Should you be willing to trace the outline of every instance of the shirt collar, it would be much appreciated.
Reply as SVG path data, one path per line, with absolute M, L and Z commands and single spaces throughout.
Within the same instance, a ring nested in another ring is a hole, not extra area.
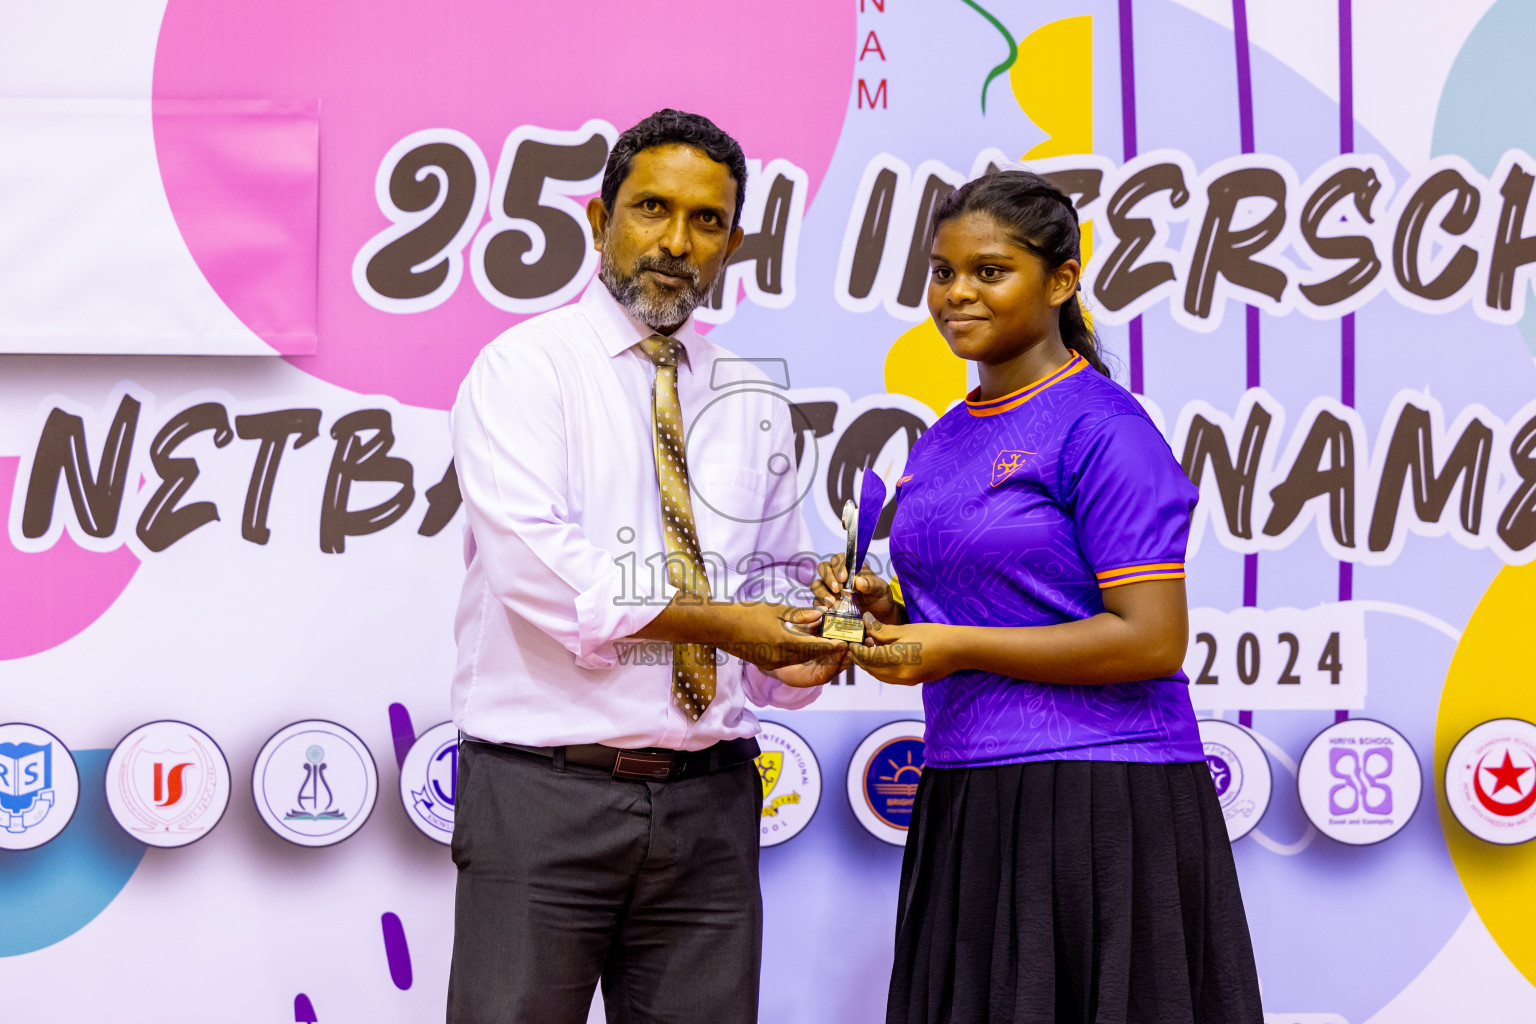
M 633 318 L 618 302 L 600 279 L 595 277 L 580 300 L 582 310 L 596 331 L 605 352 L 612 358 L 633 347 L 639 342 L 657 333 L 654 329 Z M 691 313 L 687 320 L 670 336 L 682 345 L 684 361 L 691 367 L 694 357 L 699 355 L 705 339 L 695 330 L 694 317 Z
M 974 416 L 989 416 L 1011 411 L 1061 381 L 1086 369 L 1089 365 L 1082 355 L 1074 351 L 1068 362 L 1051 373 L 1012 393 L 991 400 L 981 400 L 979 386 L 966 397 L 965 404 L 968 412 Z

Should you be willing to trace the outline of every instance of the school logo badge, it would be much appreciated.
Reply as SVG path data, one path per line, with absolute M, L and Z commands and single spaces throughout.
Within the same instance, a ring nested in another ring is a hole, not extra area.
M 1024 457 L 1036 453 L 1019 450 L 1006 450 L 999 453 L 992 467 L 991 486 L 997 486 L 1013 476 L 1024 464 Z
M 1536 725 L 1519 719 L 1497 719 L 1475 726 L 1457 742 L 1445 766 L 1445 790 L 1447 803 L 1460 825 L 1479 839 L 1499 845 L 1518 845 L 1536 838 Z
M 378 782 L 376 765 L 366 744 L 350 730 L 330 721 L 313 720 L 294 723 L 277 732 L 263 747 L 253 769 L 253 792 L 257 808 L 266 824 L 279 836 L 298 845 L 316 847 L 338 844 L 362 827 L 376 803 Z
M 760 754 L 756 761 L 764 791 L 765 800 L 776 784 L 778 778 L 782 771 L 783 752 L 773 751 Z
M 862 741 L 850 762 L 847 777 L 848 798 L 855 816 L 871 834 L 890 844 L 900 846 L 905 844 L 924 763 L 924 723 L 920 721 L 898 721 L 879 727 Z
M 1415 813 L 1422 791 L 1422 774 L 1415 751 L 1401 733 L 1377 721 L 1353 717 L 1326 728 L 1314 738 L 1301 758 L 1297 774 L 1298 793 L 1304 813 L 1318 832 L 1346 845 L 1370 845 L 1386 840 L 1403 829 Z
M 157 721 L 132 730 L 115 748 L 106 768 L 106 798 L 111 813 L 128 834 L 148 845 L 165 848 L 185 846 L 203 837 L 217 825 L 227 807 L 231 790 L 231 776 L 227 761 L 217 744 L 203 731 L 180 721 Z
M 762 782 L 763 804 L 760 820 L 760 847 L 780 845 L 800 834 L 814 817 L 822 795 L 822 773 L 812 749 L 802 736 L 782 724 L 763 721 L 758 739 L 762 752 L 756 761 Z
M 407 815 L 420 831 L 439 843 L 448 844 L 452 838 L 454 824 L 459 738 L 457 729 L 451 721 L 441 723 L 422 733 L 412 745 L 401 767 L 400 782 L 400 796 Z
M 0 850 L 25 850 L 41 846 L 56 837 L 70 821 L 77 807 L 79 795 L 79 773 L 70 752 L 58 738 L 44 729 L 25 723 L 0 724 Z
M 1206 762 L 1222 808 L 1230 841 L 1235 841 L 1245 836 L 1256 827 L 1267 809 L 1272 795 L 1273 780 L 1270 765 L 1260 745 L 1251 733 L 1240 725 L 1218 719 L 1203 719 L 1198 724 Z

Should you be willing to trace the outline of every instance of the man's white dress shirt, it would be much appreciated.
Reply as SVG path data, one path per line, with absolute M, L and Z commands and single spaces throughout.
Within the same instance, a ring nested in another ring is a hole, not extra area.
M 694 750 L 759 731 L 745 701 L 793 709 L 814 700 L 819 689 L 795 689 L 732 657 L 719 666 L 714 700 L 696 723 L 672 704 L 670 643 L 625 640 L 658 616 L 675 591 L 664 577 L 664 547 L 651 422 L 651 391 L 655 367 L 636 344 L 655 332 L 631 317 L 596 279 L 579 302 L 514 325 L 481 351 L 461 387 L 451 415 L 454 458 L 468 519 L 465 546 L 467 573 L 456 617 L 458 661 L 452 687 L 452 718 L 465 734 L 482 740 L 544 746 L 585 743 Z M 799 506 L 788 401 L 761 370 L 700 336 L 691 319 L 673 334 L 686 352 L 677 377 L 695 522 L 716 596 L 769 559 L 782 565 L 802 554 L 799 577 L 815 564 Z

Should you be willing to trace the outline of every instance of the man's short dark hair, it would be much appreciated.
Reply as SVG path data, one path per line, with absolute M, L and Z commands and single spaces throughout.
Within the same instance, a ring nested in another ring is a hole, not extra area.
M 634 156 L 642 150 L 672 144 L 683 144 L 699 149 L 715 161 L 726 165 L 736 183 L 735 208 L 731 225 L 733 229 L 739 222 L 745 197 L 747 172 L 744 154 L 736 140 L 703 116 L 668 108 L 654 113 L 620 134 L 608 156 L 600 193 L 603 206 L 612 214 L 620 186 L 629 174 Z

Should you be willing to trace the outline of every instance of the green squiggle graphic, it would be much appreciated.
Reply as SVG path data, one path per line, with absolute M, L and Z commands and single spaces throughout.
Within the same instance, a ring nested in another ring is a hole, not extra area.
M 973 0 L 961 0 L 989 21 L 1002 35 L 1008 44 L 1009 52 L 1007 59 L 992 69 L 984 82 L 981 98 L 981 110 L 985 115 L 987 90 L 994 79 L 1009 70 L 1016 61 L 1018 54 L 1016 42 L 1006 28 L 999 20 Z

